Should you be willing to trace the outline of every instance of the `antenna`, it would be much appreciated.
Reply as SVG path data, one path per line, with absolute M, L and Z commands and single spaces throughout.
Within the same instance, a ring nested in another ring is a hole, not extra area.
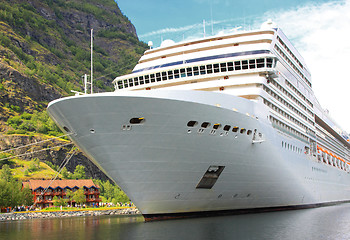
M 205 19 L 203 19 L 203 29 L 204 33 L 203 31 L 204 37 L 205 38 L 206 37 L 206 33 L 205 24 Z
M 91 72 L 90 83 L 91 81 L 90 85 L 91 83 L 91 95 L 93 92 L 93 29 L 91 29 Z

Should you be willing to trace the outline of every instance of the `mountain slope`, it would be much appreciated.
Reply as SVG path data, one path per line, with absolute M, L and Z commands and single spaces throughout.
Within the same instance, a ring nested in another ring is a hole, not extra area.
M 22 143 L 26 143 L 35 136 L 34 140 L 39 141 L 46 134 L 53 134 L 58 136 L 58 130 L 51 126 L 52 122 L 32 121 L 39 117 L 45 119 L 45 110 L 48 102 L 63 96 L 72 95 L 71 90 L 82 91 L 82 74 L 90 74 L 90 33 L 92 27 L 94 31 L 94 92 L 113 91 L 112 81 L 115 77 L 130 72 L 141 55 L 147 48 L 146 44 L 138 40 L 135 28 L 127 18 L 121 12 L 116 2 L 111 0 L 4 0 L 0 2 L 0 139 L 7 139 L 0 142 L 0 150 L 17 147 Z M 67 168 L 72 172 L 77 164 L 82 164 L 90 169 L 95 169 L 83 155 L 80 153 L 73 157 Z M 54 165 L 63 162 L 64 155 L 52 152 L 47 156 Z M 26 141 L 13 141 L 19 137 L 6 135 L 5 133 L 18 133 L 24 134 Z M 90 176 L 99 176 L 96 170 L 92 170 Z M 64 153 L 68 152 L 67 148 Z

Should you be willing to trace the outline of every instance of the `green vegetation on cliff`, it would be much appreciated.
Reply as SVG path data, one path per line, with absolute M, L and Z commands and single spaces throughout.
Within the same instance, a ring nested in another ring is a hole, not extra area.
M 71 1 L 59 0 L 34 0 L 29 2 L 22 0 L 0 1 L 0 108 L 8 108 L 7 103 L 15 107 L 15 112 L 25 112 L 42 111 L 48 102 L 62 95 L 67 95 L 71 94 L 70 90 L 82 91 L 81 76 L 90 72 L 90 29 L 94 28 L 94 79 L 96 91 L 113 91 L 112 81 L 116 76 L 127 73 L 131 70 L 146 48 L 146 44 L 139 41 L 136 34 L 135 29 L 128 19 L 122 14 L 114 0 L 75 0 Z M 6 119 L 14 114 L 10 111 L 4 109 L 2 118 Z

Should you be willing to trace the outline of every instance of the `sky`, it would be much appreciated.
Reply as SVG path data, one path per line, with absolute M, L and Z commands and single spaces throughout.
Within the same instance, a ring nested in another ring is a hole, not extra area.
M 347 70 L 350 66 L 348 59 L 350 55 L 350 0 L 249 0 L 242 1 L 232 0 L 178 0 L 174 1 L 160 0 L 116 0 L 121 10 L 135 26 L 140 40 L 145 42 L 152 41 L 155 47 L 159 46 L 162 40 L 171 39 L 177 42 L 188 39 L 204 36 L 204 24 L 206 36 L 239 27 L 243 30 L 258 29 L 262 23 L 268 19 L 272 19 L 283 31 L 303 57 L 311 73 L 314 92 L 322 107 L 329 110 L 330 116 L 346 131 L 350 134 L 350 109 L 347 98 L 350 87 L 350 76 Z

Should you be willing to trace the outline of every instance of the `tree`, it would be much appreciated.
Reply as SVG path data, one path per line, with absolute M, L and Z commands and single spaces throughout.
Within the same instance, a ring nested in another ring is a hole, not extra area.
M 69 201 L 71 206 L 72 204 L 72 202 L 74 194 L 70 189 L 67 189 L 66 192 L 67 201 L 69 204 Z
M 84 190 L 82 188 L 78 189 L 78 190 L 74 192 L 74 194 L 73 198 L 77 204 L 81 205 L 81 204 L 86 202 L 86 197 L 84 193 Z
M 2 179 L 6 181 L 7 182 L 9 182 L 13 180 L 13 178 L 10 168 L 6 163 L 5 165 L 3 165 L 1 170 L 0 171 L 0 179 Z
M 65 168 L 67 167 L 63 167 L 62 171 L 61 172 L 63 178 L 66 179 L 71 179 L 72 177 L 71 176 L 72 174 Z
M 54 196 L 53 201 L 53 205 L 56 206 L 66 206 L 67 202 L 67 199 L 61 198 L 57 196 Z
M 85 171 L 85 167 L 81 165 L 77 165 L 73 174 L 73 180 L 74 178 L 77 179 L 85 179 L 86 177 Z

